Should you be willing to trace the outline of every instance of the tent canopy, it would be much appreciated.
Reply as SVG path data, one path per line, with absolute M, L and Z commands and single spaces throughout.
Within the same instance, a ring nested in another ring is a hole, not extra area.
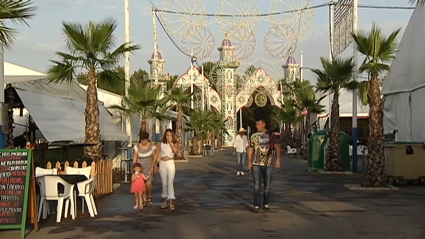
M 5 83 L 23 82 L 27 81 L 34 80 L 46 77 L 46 74 L 29 69 L 12 63 L 6 62 L 4 62 L 4 67 Z
M 425 55 L 425 7 L 418 6 L 414 11 L 400 43 L 396 54 L 396 58 L 391 62 L 391 69 L 388 73 L 382 87 L 382 94 L 387 95 L 402 92 L 409 92 L 425 87 L 425 69 L 424 65 Z
M 11 83 L 34 120 L 46 139 L 51 142 L 56 141 L 71 140 L 77 143 L 85 142 L 85 119 L 86 91 L 76 83 L 50 83 L 45 79 L 23 82 L 17 82 Z M 118 129 L 117 125 L 113 121 L 111 116 L 103 104 L 99 101 L 101 139 L 107 141 L 124 141 L 128 139 L 127 135 Z
M 425 57 L 425 7 L 417 6 L 413 13 L 402 39 L 399 45 L 397 54 L 391 65 L 391 69 L 388 73 L 383 85 L 382 92 L 384 96 L 384 133 L 389 133 L 395 130 L 399 130 L 396 134 L 396 141 L 425 141 L 425 111 L 422 109 L 425 101 L 425 69 L 424 65 Z

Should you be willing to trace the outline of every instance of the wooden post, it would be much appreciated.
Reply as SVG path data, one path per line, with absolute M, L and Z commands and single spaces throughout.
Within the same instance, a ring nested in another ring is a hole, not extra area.
M 34 226 L 34 230 L 37 231 L 39 230 L 38 225 L 38 213 L 36 195 L 35 171 L 34 158 L 33 159 L 31 163 L 31 169 L 30 192 L 30 199 L 29 208 L 30 214 L 29 212 L 30 220 L 30 224 L 31 222 Z

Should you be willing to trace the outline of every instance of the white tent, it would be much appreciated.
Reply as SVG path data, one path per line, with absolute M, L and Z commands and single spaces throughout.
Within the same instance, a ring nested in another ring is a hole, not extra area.
M 382 92 L 384 99 L 384 128 L 386 134 L 394 130 L 398 130 L 396 137 L 396 141 L 425 141 L 425 111 L 423 107 L 425 104 L 425 43 L 425 7 L 418 6 L 414 11 L 403 37 L 399 45 L 397 54 L 391 65 L 391 69 L 387 75 L 383 85 Z
M 51 142 L 54 141 L 71 140 L 78 143 L 84 142 L 85 138 L 85 116 L 86 94 L 85 90 L 76 83 L 50 83 L 45 79 L 20 82 L 12 82 L 11 84 L 15 89 L 26 108 L 27 108 L 38 127 L 46 139 Z M 123 141 L 127 140 L 126 134 L 121 131 L 113 121 L 110 114 L 107 110 L 103 103 L 99 102 L 100 120 L 101 139 L 107 141 Z
M 29 69 L 12 63 L 6 62 L 4 62 L 4 67 L 5 83 L 19 82 L 23 82 L 27 81 L 34 80 L 46 77 L 46 74 Z

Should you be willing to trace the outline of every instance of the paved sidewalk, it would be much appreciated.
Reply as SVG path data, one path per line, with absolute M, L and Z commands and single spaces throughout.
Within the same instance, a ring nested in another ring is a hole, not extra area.
M 271 212 L 252 213 L 252 176 L 248 174 L 237 177 L 235 169 L 236 163 L 229 148 L 202 158 L 191 158 L 189 163 L 177 163 L 177 170 L 175 186 L 177 199 L 175 212 L 160 209 L 160 179 L 157 175 L 154 180 L 154 205 L 141 212 L 133 210 L 134 200 L 133 195 L 129 194 L 129 185 L 124 185 L 113 194 L 100 198 L 97 202 L 99 216 L 93 218 L 83 215 L 76 220 L 64 219 L 60 224 L 56 224 L 53 217 L 40 223 L 41 228 L 39 232 L 31 232 L 27 239 L 84 239 L 146 238 L 153 239 L 261 239 L 265 238 L 306 239 L 358 239 L 414 239 L 425 238 L 425 186 L 406 185 L 401 183 L 399 192 L 387 193 L 350 192 L 343 188 L 344 183 L 360 183 L 362 175 L 322 175 L 307 172 L 305 162 L 295 158 L 284 158 L 281 170 L 275 170 L 272 183 L 272 197 Z M 19 238 L 19 231 L 0 231 L 0 239 Z

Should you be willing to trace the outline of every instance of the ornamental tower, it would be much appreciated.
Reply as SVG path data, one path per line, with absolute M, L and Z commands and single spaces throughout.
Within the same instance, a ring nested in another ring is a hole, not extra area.
M 300 77 L 300 65 L 298 64 L 297 63 L 290 50 L 289 55 L 290 53 L 290 55 L 287 60 L 285 65 L 283 66 L 284 70 L 284 74 L 285 76 L 284 80 L 289 83 L 292 82 L 293 82 L 298 78 Z
M 218 83 L 221 84 L 222 112 L 226 120 L 226 128 L 229 134 L 228 136 L 223 136 L 223 145 L 232 145 L 234 140 L 234 136 L 237 130 L 237 126 L 236 123 L 237 119 L 236 112 L 236 85 L 235 78 L 236 70 L 239 66 L 240 63 L 234 59 L 234 51 L 235 47 L 233 47 L 231 42 L 228 38 L 230 34 L 226 33 L 221 45 L 218 49 L 220 55 L 220 59 L 218 64 L 222 67 L 221 77 L 221 82 Z
M 155 86 L 161 85 L 162 90 L 161 93 L 160 98 L 162 98 L 164 93 L 166 90 L 167 82 L 169 78 L 164 74 L 164 69 L 165 61 L 159 51 L 158 46 L 157 36 L 156 19 L 156 11 L 154 7 L 152 7 L 153 32 L 153 36 L 154 50 L 150 60 L 148 62 L 150 65 L 149 83 Z

